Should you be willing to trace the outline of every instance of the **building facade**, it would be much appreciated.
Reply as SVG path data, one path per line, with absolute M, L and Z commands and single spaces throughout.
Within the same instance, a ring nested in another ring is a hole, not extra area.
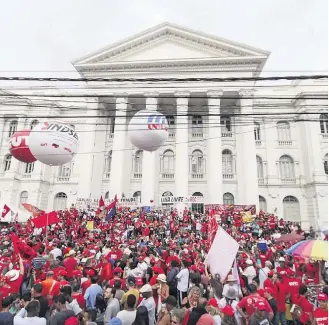
M 32 96 L 33 90 L 16 88 L 11 91 L 17 95 L 0 92 L 0 200 L 16 207 L 21 207 L 21 203 L 28 202 L 46 210 L 65 208 L 76 203 L 77 198 L 99 198 L 101 194 L 110 200 L 116 193 L 120 197 L 137 197 L 143 205 L 158 205 L 162 196 L 202 196 L 205 204 L 256 204 L 257 208 L 273 213 L 288 220 L 304 222 L 316 226 L 318 221 L 327 221 L 328 147 L 327 80 L 294 82 L 288 85 L 278 84 L 255 84 L 254 80 L 218 82 L 204 78 L 259 77 L 268 56 L 268 52 L 166 23 L 77 60 L 72 64 L 83 78 L 155 78 L 154 82 L 130 81 L 104 82 L 92 81 L 82 87 L 41 91 Z M 9 154 L 9 138 L 16 130 L 32 128 L 38 123 L 50 117 L 63 120 L 75 126 L 80 138 L 79 152 L 71 163 L 58 167 L 47 166 L 37 162 L 30 164 L 20 163 Z M 141 109 L 157 110 L 166 116 L 169 124 L 169 138 L 163 147 L 152 153 L 140 150 L 132 145 L 128 137 L 127 126 L 134 114 Z M 174 78 L 200 78 L 187 82 L 178 81 Z M 177 208 L 182 209 L 185 204 L 178 204 Z M 162 82 L 161 78 L 173 78 Z

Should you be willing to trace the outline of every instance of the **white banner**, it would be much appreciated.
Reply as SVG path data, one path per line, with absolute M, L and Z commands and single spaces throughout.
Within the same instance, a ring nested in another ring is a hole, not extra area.
M 88 208 L 96 210 L 99 206 L 99 198 L 84 198 L 78 197 L 75 205 L 77 209 L 84 209 Z M 141 206 L 140 201 L 139 203 L 139 198 L 132 197 L 130 198 L 124 198 L 118 199 L 118 201 L 117 205 L 120 207 L 137 207 Z M 108 206 L 114 199 L 115 198 L 111 199 L 104 199 L 105 206 Z
M 172 204 L 181 203 L 188 204 L 188 203 L 203 204 L 204 202 L 204 198 L 201 196 L 180 197 L 171 196 L 165 196 L 160 198 L 160 203 L 161 205 L 166 204 Z

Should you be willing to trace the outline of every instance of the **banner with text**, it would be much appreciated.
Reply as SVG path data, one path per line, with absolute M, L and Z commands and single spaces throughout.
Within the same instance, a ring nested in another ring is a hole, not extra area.
M 164 196 L 160 198 L 160 203 L 161 205 L 172 204 L 181 203 L 188 204 L 188 203 L 203 204 L 204 202 L 204 197 L 200 196 L 181 197 L 171 196 Z
M 251 215 L 255 215 L 256 213 L 256 205 L 235 205 L 217 204 L 209 204 L 205 205 L 205 211 L 208 212 L 213 209 L 213 213 L 221 215 L 225 212 L 229 212 L 229 211 L 241 213 L 242 212 L 248 212 L 247 216 Z
M 78 197 L 75 205 L 77 209 L 85 209 L 87 208 L 96 210 L 99 206 L 99 198 L 84 198 Z M 118 204 L 117 202 L 118 207 L 125 207 L 136 208 L 141 206 L 140 201 L 139 203 L 139 198 L 132 197 L 130 198 L 122 198 L 118 199 Z M 113 200 L 114 199 L 104 199 L 105 206 L 108 206 Z

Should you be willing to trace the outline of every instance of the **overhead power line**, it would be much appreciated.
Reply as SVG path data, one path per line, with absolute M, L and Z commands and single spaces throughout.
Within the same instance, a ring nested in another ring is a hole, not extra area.
M 13 76 L 9 77 L 0 76 L 0 81 L 46 81 L 75 82 L 196 82 L 200 81 L 223 82 L 248 81 L 266 81 L 289 80 L 310 80 L 327 79 L 329 75 L 318 74 L 320 75 L 304 75 L 294 76 L 290 75 L 284 76 L 260 77 L 237 77 L 215 78 L 153 78 L 71 78 L 49 77 L 17 77 Z

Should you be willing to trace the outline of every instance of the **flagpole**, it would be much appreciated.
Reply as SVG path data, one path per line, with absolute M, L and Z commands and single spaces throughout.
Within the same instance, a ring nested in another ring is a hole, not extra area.
M 46 247 L 48 245 L 47 241 L 48 235 L 48 213 L 46 213 L 47 217 L 46 228 L 46 238 L 45 236 L 46 242 Z

